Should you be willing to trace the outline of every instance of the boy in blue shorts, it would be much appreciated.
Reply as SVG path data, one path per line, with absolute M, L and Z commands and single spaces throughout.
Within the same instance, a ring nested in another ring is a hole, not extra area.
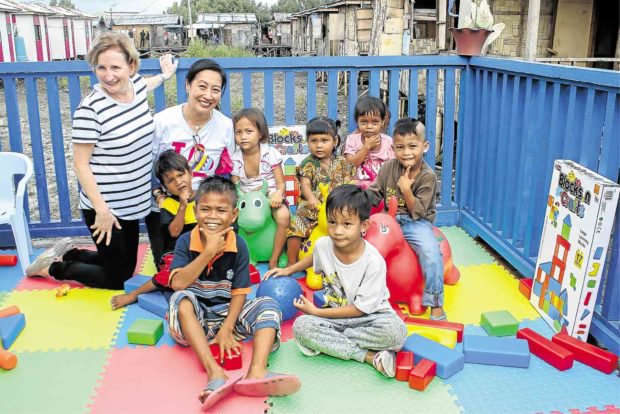
M 422 304 L 431 308 L 430 320 L 447 320 L 446 315 L 443 309 L 444 295 L 443 270 L 443 261 L 439 245 L 434 235 L 432 226 L 436 213 L 436 195 L 437 179 L 435 173 L 424 161 L 424 155 L 428 150 L 429 144 L 425 137 L 425 126 L 415 118 L 404 118 L 397 121 L 394 128 L 393 143 L 395 158 L 383 163 L 376 180 L 368 189 L 369 196 L 376 207 L 383 198 L 386 209 L 392 196 L 396 196 L 398 204 L 396 220 L 401 227 L 405 239 L 417 254 L 425 281 Z
M 232 231 L 232 225 L 238 216 L 236 187 L 230 180 L 215 176 L 205 179 L 200 185 L 195 194 L 197 226 L 190 232 L 181 235 L 177 241 L 169 278 L 164 284 L 175 291 L 170 300 L 168 316 L 171 336 L 180 344 L 191 347 L 207 372 L 208 380 L 207 387 L 198 395 L 205 409 L 211 407 L 233 390 L 240 394 L 248 396 L 282 396 L 295 393 L 302 386 L 297 376 L 268 372 L 266 367 L 269 354 L 279 348 L 281 313 L 276 301 L 268 297 L 260 297 L 246 302 L 246 296 L 250 291 L 249 254 L 246 242 Z M 222 367 L 216 362 L 209 348 L 209 341 L 219 344 L 221 358 L 241 351 L 240 341 L 253 335 L 253 355 L 247 374 L 241 379 L 229 379 Z

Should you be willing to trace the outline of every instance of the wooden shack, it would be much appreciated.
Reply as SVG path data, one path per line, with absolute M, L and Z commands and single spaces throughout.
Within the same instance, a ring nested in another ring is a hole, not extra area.
M 288 46 L 292 45 L 292 27 L 291 21 L 292 13 L 273 13 L 273 20 L 268 23 L 269 31 L 274 44 Z
M 183 24 L 183 20 L 181 16 L 177 14 L 149 15 L 137 14 L 118 14 L 112 13 L 110 18 L 110 14 L 104 16 L 104 23 L 115 31 L 123 32 L 133 39 L 136 46 L 139 50 L 165 49 L 173 46 L 175 41 L 182 42 L 183 33 L 178 30 Z
M 229 46 L 240 47 L 244 48 L 252 46 L 257 38 L 259 30 L 257 16 L 253 13 L 202 13 L 197 15 L 197 22 L 192 25 L 195 34 L 204 40 L 209 43 L 222 43 Z

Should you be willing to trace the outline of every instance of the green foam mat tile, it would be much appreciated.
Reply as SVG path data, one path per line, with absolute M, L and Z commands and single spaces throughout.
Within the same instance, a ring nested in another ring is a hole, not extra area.
M 336 413 L 369 413 L 374 412 L 397 413 L 460 413 L 461 409 L 456 403 L 456 398 L 450 392 L 450 388 L 440 378 L 435 378 L 423 393 L 410 389 L 407 383 L 384 377 L 371 366 L 354 361 L 345 361 L 323 355 L 308 358 L 302 354 L 293 340 L 282 344 L 280 350 L 271 356 L 269 366 L 270 371 L 295 374 L 300 377 L 302 384 L 301 390 L 292 396 L 271 398 L 267 401 L 271 406 L 270 413 L 309 413 L 314 414 L 323 412 Z
M 0 370 L 0 412 L 16 414 L 23 413 L 85 413 L 90 402 L 90 398 L 103 370 L 107 354 L 105 350 L 93 351 L 70 351 L 48 352 L 16 353 L 18 360 L 17 367 L 10 371 Z
M 489 264 L 494 262 L 494 258 L 483 248 L 467 233 L 462 229 L 458 227 L 440 227 L 441 230 L 449 241 L 452 252 L 455 265 L 460 266 L 468 265 Z

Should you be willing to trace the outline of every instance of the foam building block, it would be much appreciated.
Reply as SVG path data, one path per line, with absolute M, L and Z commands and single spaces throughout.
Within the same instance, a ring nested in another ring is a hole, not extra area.
M 14 369 L 17 364 L 17 359 L 16 355 L 12 354 L 12 353 L 1 348 L 0 349 L 0 368 L 4 369 L 5 370 L 10 370 Z
M 457 342 L 462 342 L 464 327 L 464 325 L 460 323 L 449 322 L 445 321 L 433 321 L 431 320 L 413 317 L 405 317 L 405 323 L 409 325 L 415 325 L 435 327 L 437 328 L 451 330 L 455 331 L 457 334 Z
M 414 353 L 405 351 L 401 351 L 397 353 L 396 360 L 396 373 L 395 377 L 397 381 L 408 381 L 410 372 L 414 367 Z
M 0 343 L 4 349 L 8 350 L 25 327 L 25 316 L 22 312 L 17 314 L 1 318 L 0 319 Z
M 457 332 L 455 331 L 437 328 L 435 327 L 420 325 L 407 325 L 408 333 L 410 335 L 415 333 L 426 338 L 434 341 L 446 347 L 454 349 L 456 345 L 457 341 Z
M 15 315 L 20 313 L 20 309 L 16 306 L 11 306 L 7 308 L 5 308 L 0 310 L 0 318 L 3 318 L 9 316 Z
M 124 282 L 124 289 L 125 293 L 129 293 L 135 290 L 141 286 L 146 282 L 152 279 L 151 278 L 150 276 L 138 275 L 136 275 Z
M 260 273 L 256 267 L 250 263 L 249 268 L 250 280 L 251 284 L 257 284 L 261 282 L 261 277 Z
M 582 363 L 607 374 L 614 372 L 618 367 L 618 356 L 612 353 L 587 343 L 563 333 L 559 333 L 552 338 L 552 342 L 561 346 L 574 354 L 574 359 Z
M 525 278 L 523 278 L 519 280 L 519 290 L 521 294 L 522 294 L 529 300 L 531 293 L 533 281 L 533 279 Z
M 1 256 L 0 254 L 0 266 L 14 266 L 16 265 L 18 261 L 18 257 L 15 255 L 6 255 L 2 254 Z
M 406 341 L 403 350 L 414 353 L 414 359 L 416 364 L 423 359 L 427 359 L 436 363 L 436 375 L 442 378 L 447 379 L 464 368 L 464 355 L 459 351 L 448 348 L 433 341 L 416 334 L 412 334 Z
M 164 296 L 160 291 L 138 295 L 138 303 L 140 307 L 164 319 L 168 310 L 168 302 Z
M 408 379 L 409 387 L 418 391 L 424 391 L 426 388 L 434 378 L 436 374 L 436 363 L 432 361 L 426 359 L 422 359 L 416 364 L 414 368 L 410 371 Z
M 313 302 L 315 306 L 319 308 L 324 307 L 326 302 L 325 299 L 323 290 L 319 290 L 314 292 L 313 297 Z
M 220 359 L 220 351 L 219 344 L 211 344 L 210 347 L 211 352 L 218 363 L 226 370 L 236 370 L 242 368 L 242 357 L 231 351 L 231 357 L 228 357 L 228 355 L 224 355 L 223 364 Z
M 484 312 L 482 313 L 480 323 L 487 333 L 492 336 L 508 336 L 515 335 L 519 327 L 519 322 L 514 318 L 510 312 L 503 310 L 504 311 Z
M 159 320 L 142 319 L 138 319 L 130 326 L 127 332 L 128 343 L 144 345 L 155 345 L 159 340 L 163 334 L 163 321 Z
M 574 354 L 558 344 L 551 341 L 529 328 L 523 328 L 518 331 L 516 335 L 518 339 L 524 339 L 528 341 L 530 352 L 554 367 L 561 371 L 567 370 L 573 366 Z
M 483 336 L 465 335 L 463 343 L 463 349 L 465 362 L 468 363 L 526 368 L 529 367 L 530 357 L 528 342 L 522 339 L 506 338 Z

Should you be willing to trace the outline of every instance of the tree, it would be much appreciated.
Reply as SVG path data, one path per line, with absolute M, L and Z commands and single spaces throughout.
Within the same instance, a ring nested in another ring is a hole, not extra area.
M 50 0 L 49 5 L 53 7 L 59 6 L 58 5 L 56 0 L 55 0 Z
M 58 0 L 57 3 L 58 6 L 61 7 L 68 9 L 75 9 L 75 6 L 71 0 Z
M 293 13 L 312 8 L 319 6 L 328 2 L 330 0 L 279 0 L 276 4 L 272 6 L 272 12 Z

